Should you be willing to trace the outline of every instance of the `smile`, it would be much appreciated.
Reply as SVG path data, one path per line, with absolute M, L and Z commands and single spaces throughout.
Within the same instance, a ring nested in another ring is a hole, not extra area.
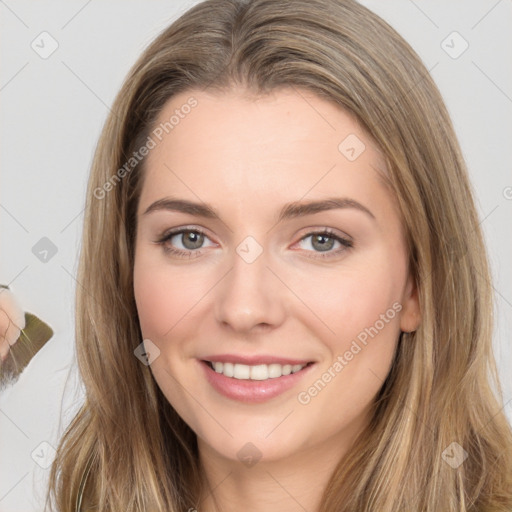
M 245 358 L 248 364 L 235 362 L 244 358 L 224 357 L 215 357 L 216 361 L 211 361 L 207 359 L 197 360 L 208 383 L 216 392 L 225 397 L 235 401 L 255 404 L 265 402 L 295 388 L 298 389 L 300 382 L 306 374 L 311 372 L 316 365 L 315 362 L 284 361 L 277 363 L 273 357 L 267 357 L 265 363 L 255 358 Z
M 282 365 L 276 363 L 270 364 L 247 365 L 243 364 L 226 362 L 216 362 L 206 361 L 215 372 L 231 378 L 242 380 L 255 380 L 262 381 L 281 377 L 296 373 L 311 363 L 303 364 L 297 364 L 293 365 L 287 364 Z

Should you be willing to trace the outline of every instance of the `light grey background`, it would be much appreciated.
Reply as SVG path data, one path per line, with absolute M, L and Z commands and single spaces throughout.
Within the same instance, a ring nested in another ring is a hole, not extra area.
M 0 198 L 0 283 L 9 284 L 26 310 L 37 314 L 54 328 L 55 336 L 30 364 L 17 383 L 0 395 L 0 512 L 41 510 L 48 470 L 41 467 L 52 461 L 52 449 L 84 396 L 73 365 L 73 308 L 76 266 L 86 181 L 95 145 L 109 108 L 127 72 L 145 46 L 174 19 L 196 1 L 58 1 L 0 0 L 1 73 L 0 80 L 2 163 Z M 420 54 L 444 96 L 455 125 L 477 195 L 479 213 L 488 244 L 495 281 L 496 303 L 495 349 L 504 388 L 506 413 L 512 421 L 512 353 L 510 343 L 512 328 L 512 172 L 512 30 L 512 2 L 508 0 L 429 0 L 366 0 L 362 2 L 379 14 L 398 30 Z M 46 264 L 35 257 L 31 248 L 44 236 L 54 243 L 58 251 Z M 39 35 L 46 30 L 58 42 L 58 49 L 45 60 L 31 47 L 31 43 L 41 52 L 51 49 L 51 38 Z M 466 51 L 456 58 L 465 45 L 469 45 Z

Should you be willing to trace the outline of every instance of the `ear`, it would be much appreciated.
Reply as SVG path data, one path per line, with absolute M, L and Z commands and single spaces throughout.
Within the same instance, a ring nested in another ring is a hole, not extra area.
M 419 295 L 417 286 L 415 280 L 411 274 L 409 274 L 402 299 L 402 308 L 400 320 L 400 327 L 402 332 L 413 332 L 418 328 L 421 322 L 421 314 L 419 304 Z

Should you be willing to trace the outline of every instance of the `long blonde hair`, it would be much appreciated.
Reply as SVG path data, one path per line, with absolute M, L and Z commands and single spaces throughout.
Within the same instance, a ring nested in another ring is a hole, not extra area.
M 336 469 L 323 494 L 320 511 L 510 512 L 512 508 L 512 433 L 498 400 L 501 396 L 492 350 L 492 293 L 486 254 L 464 163 L 448 113 L 429 73 L 409 45 L 383 20 L 353 0 L 207 0 L 189 10 L 156 38 L 134 65 L 115 100 L 100 137 L 90 175 L 77 287 L 76 336 L 78 365 L 86 390 L 85 402 L 63 436 L 51 472 L 47 504 L 63 511 L 97 509 L 103 511 L 185 511 L 199 506 L 201 475 L 195 434 L 174 411 L 154 381 L 150 370 L 133 355 L 142 340 L 133 293 L 133 269 L 136 210 L 145 160 L 126 167 L 135 150 L 145 143 L 165 102 L 179 92 L 195 89 L 226 90 L 237 83 L 259 94 L 284 87 L 307 89 L 353 113 L 379 146 L 386 159 L 390 184 L 401 211 L 410 253 L 410 264 L 418 289 L 423 320 L 417 332 L 401 335 L 392 369 L 377 398 L 372 422 Z M 468 458 L 457 467 L 445 461 L 454 451 L 464 449 Z

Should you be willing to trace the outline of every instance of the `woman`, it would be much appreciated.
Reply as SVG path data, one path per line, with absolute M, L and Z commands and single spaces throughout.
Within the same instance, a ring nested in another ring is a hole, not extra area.
M 58 510 L 213 510 L 424 511 L 509 511 L 512 507 L 512 434 L 491 387 L 498 385 L 491 348 L 491 286 L 482 238 L 462 157 L 443 101 L 422 63 L 400 36 L 373 13 L 351 0 L 268 1 L 210 0 L 195 6 L 161 34 L 139 58 L 119 93 L 100 139 L 90 177 L 77 292 L 77 357 L 86 392 L 85 403 L 63 437 L 50 476 L 50 495 Z

